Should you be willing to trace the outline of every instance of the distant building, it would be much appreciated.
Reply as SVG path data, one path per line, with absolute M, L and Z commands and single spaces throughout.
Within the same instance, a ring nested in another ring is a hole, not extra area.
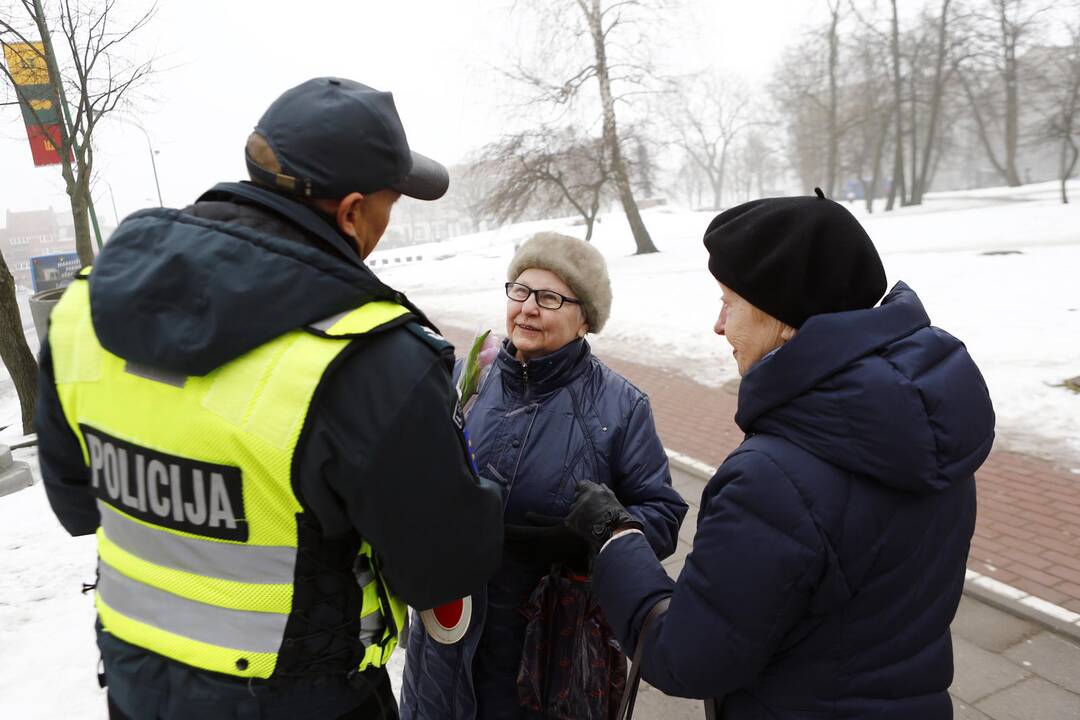
M 19 212 L 7 211 L 5 227 L 0 239 L 0 249 L 17 286 L 28 289 L 32 286 L 30 266 L 30 258 L 34 256 L 73 251 L 75 246 L 74 237 L 63 238 L 57 216 L 50 207 L 50 210 Z
M 18 212 L 6 211 L 6 222 L 0 230 L 0 251 L 14 278 L 16 286 L 26 289 L 32 289 L 30 257 L 75 251 L 75 234 L 70 215 L 57 213 L 51 209 Z M 113 228 L 102 227 L 103 238 L 108 236 Z

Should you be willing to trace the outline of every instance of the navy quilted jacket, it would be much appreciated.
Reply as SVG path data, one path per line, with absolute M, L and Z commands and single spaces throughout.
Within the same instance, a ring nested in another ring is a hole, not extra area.
M 752 368 L 741 384 L 736 421 L 749 436 L 725 461 L 704 490 L 693 548 L 677 581 L 671 580 L 636 535 L 609 544 L 597 560 L 593 586 L 617 635 L 633 649 L 646 613 L 659 598 L 671 596 L 670 609 L 647 633 L 642 676 L 669 695 L 721 698 L 723 719 L 856 718 L 942 720 L 953 717 L 948 693 L 954 669 L 949 628 L 960 598 L 976 511 L 974 473 L 988 455 L 993 441 L 994 414 L 984 380 L 960 341 L 932 326 L 916 294 L 900 282 L 876 309 L 811 317 L 790 342 Z
M 480 474 L 503 485 L 505 501 L 504 519 L 507 524 L 525 524 L 526 512 L 564 517 L 572 503 L 578 481 L 592 481 L 611 486 L 620 500 L 645 526 L 643 544 L 653 563 L 672 554 L 687 506 L 672 487 L 666 454 L 657 435 L 648 399 L 641 391 L 596 359 L 585 340 L 577 340 L 548 356 L 521 365 L 504 344 L 468 415 L 467 426 Z M 528 565 L 504 552 L 502 566 L 485 588 L 474 594 L 474 616 L 468 635 L 455 645 L 438 645 L 417 622 L 410 631 L 401 707 L 403 720 L 462 720 L 522 717 L 515 682 L 527 624 L 520 610 L 548 568 Z

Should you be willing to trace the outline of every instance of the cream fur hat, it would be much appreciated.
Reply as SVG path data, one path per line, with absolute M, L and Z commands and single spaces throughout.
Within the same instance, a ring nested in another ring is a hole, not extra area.
M 609 317 L 612 299 L 612 293 L 605 260 L 599 251 L 587 242 L 555 232 L 541 232 L 530 237 L 518 250 L 508 267 L 507 279 L 514 282 L 523 271 L 530 268 L 545 269 L 555 274 L 568 285 L 582 304 L 591 333 L 599 333 Z

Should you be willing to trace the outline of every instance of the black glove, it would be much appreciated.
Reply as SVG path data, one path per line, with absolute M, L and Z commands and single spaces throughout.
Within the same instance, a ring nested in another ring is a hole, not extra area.
M 566 525 L 589 544 L 591 551 L 595 556 L 616 529 L 634 528 L 643 530 L 643 524 L 623 507 L 609 487 L 591 482 L 582 482 L 577 485 L 575 501 L 570 510 L 566 519 Z
M 525 517 L 527 525 L 508 524 L 504 526 L 504 550 L 521 561 L 539 565 L 561 564 L 577 572 L 586 572 L 588 567 L 589 547 L 578 535 L 565 525 L 565 518 L 547 516 L 529 512 Z

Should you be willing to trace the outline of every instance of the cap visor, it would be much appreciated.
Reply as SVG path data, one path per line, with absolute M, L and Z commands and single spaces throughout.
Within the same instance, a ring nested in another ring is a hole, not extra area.
M 441 198 L 447 191 L 449 184 L 449 177 L 447 169 L 441 164 L 419 153 L 412 152 L 413 166 L 411 172 L 402 180 L 390 188 L 410 197 L 422 200 L 435 200 Z

